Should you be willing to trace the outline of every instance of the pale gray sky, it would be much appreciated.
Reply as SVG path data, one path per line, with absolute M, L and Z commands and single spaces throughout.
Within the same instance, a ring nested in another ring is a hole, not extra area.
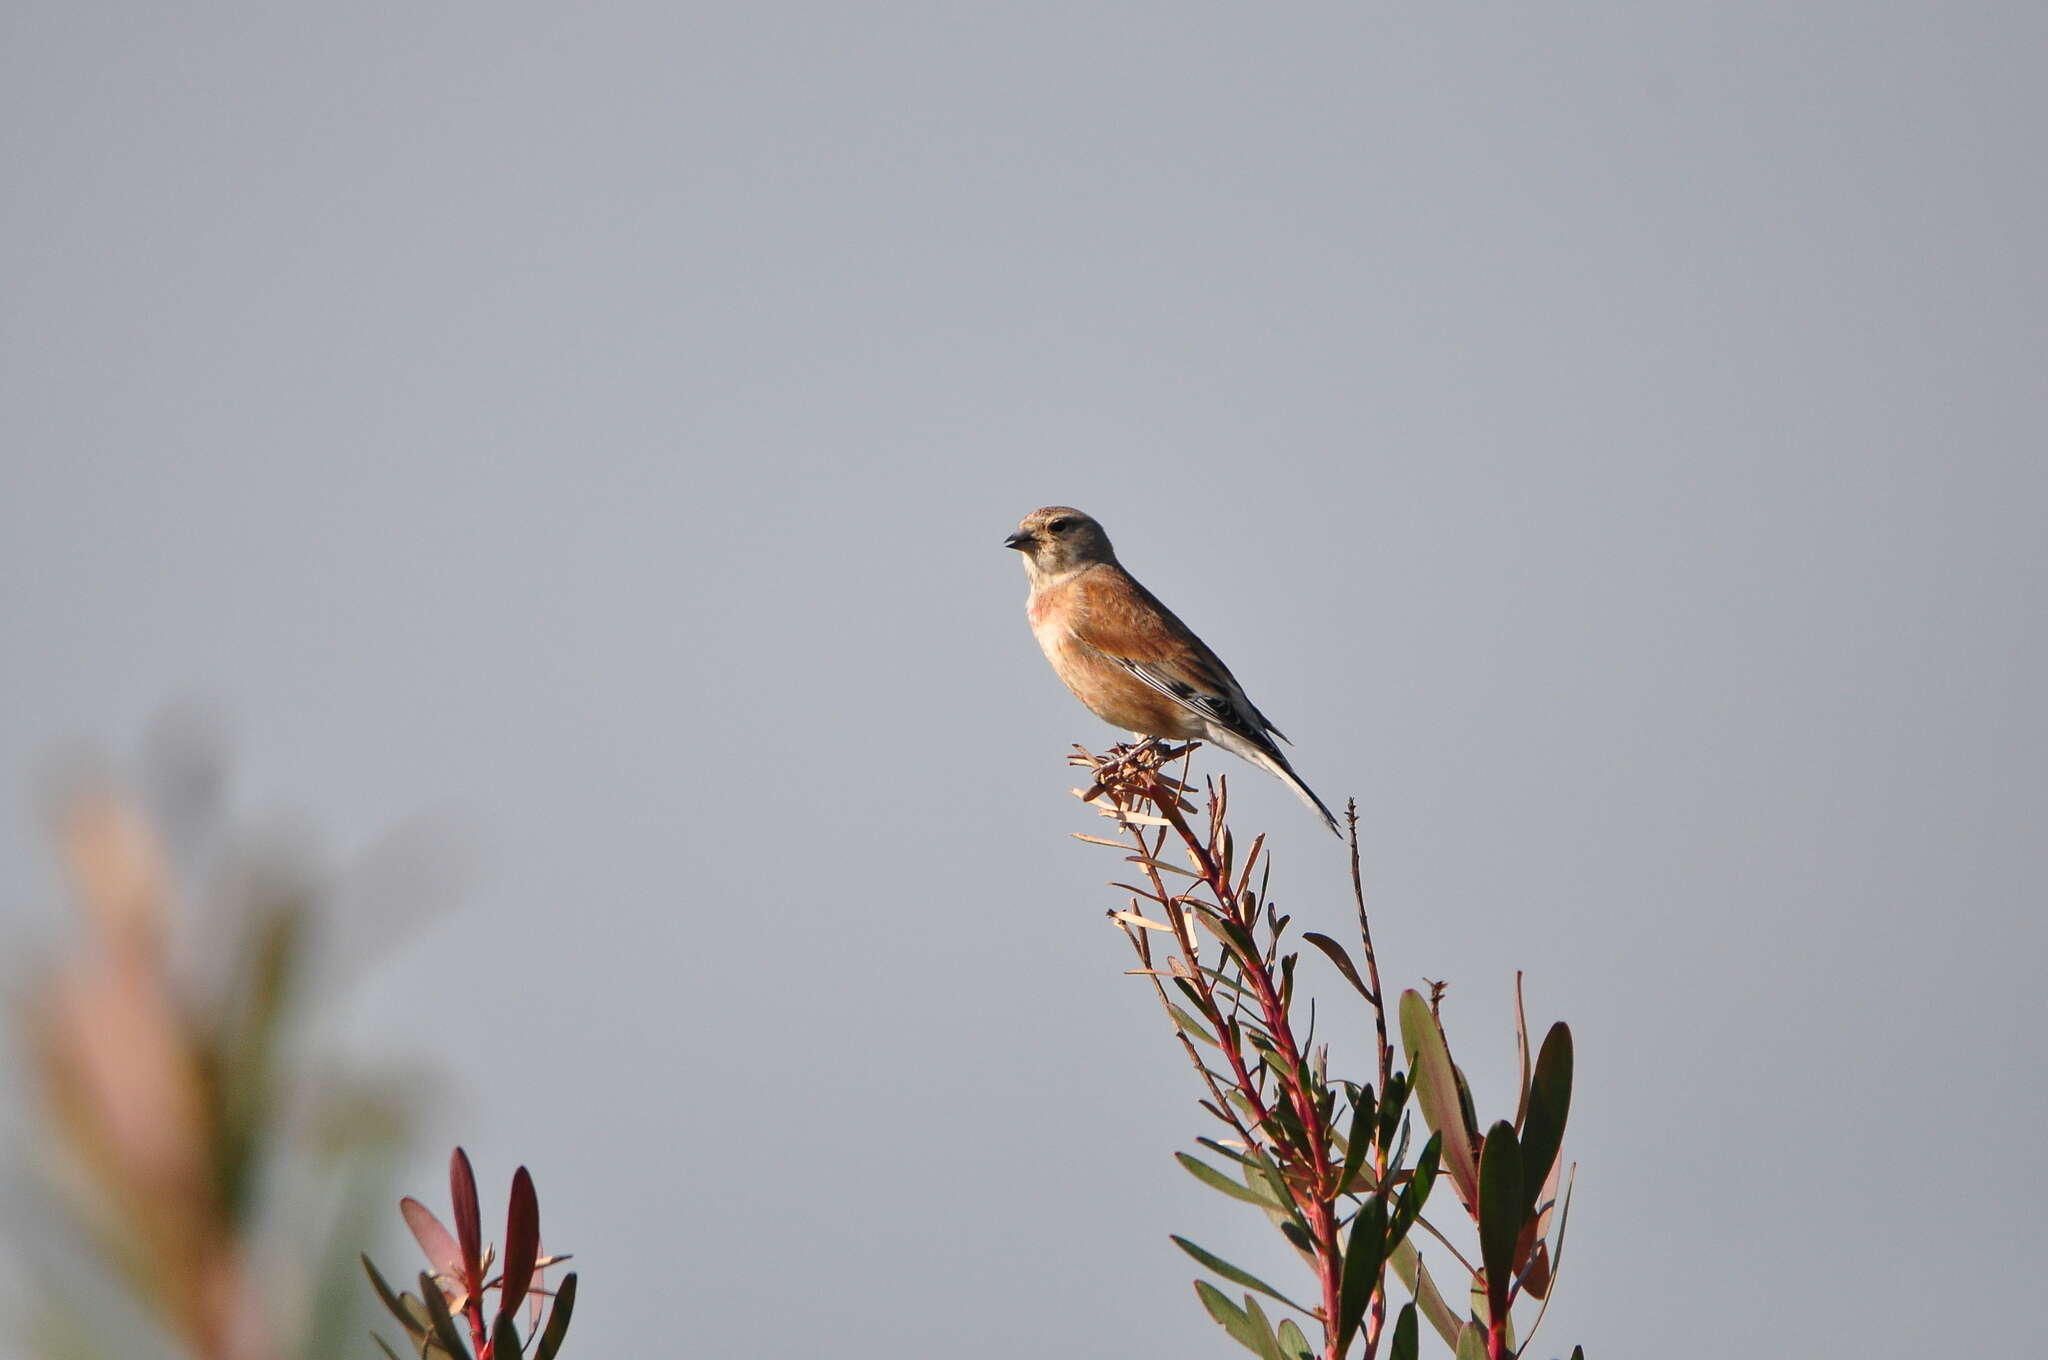
M 81 741 L 128 753 L 165 702 L 199 694 L 232 719 L 245 807 L 296 813 L 342 860 L 420 808 L 458 825 L 475 869 L 458 905 L 397 946 L 328 1019 L 362 1053 L 440 1048 L 463 1094 L 420 1150 L 415 1185 L 438 1196 L 446 1144 L 466 1141 L 488 1182 L 533 1167 L 553 1244 L 578 1253 L 586 1287 L 571 1350 L 778 1356 L 1228 1355 L 1166 1233 L 1266 1263 L 1268 1226 L 1199 1189 L 1169 1159 L 1203 1129 L 1186 1070 L 1100 914 L 1111 902 L 1061 755 L 1112 736 L 1059 689 L 1029 639 L 1008 531 L 1034 505 L 1068 501 L 1101 517 L 1134 570 L 1226 656 L 1325 797 L 1360 799 L 1384 962 L 1392 978 L 1449 977 L 1451 1038 L 1493 1107 L 1511 1074 L 1511 976 L 1579 1038 L 1572 1248 L 1539 1350 L 1622 1356 L 1987 1354 L 2007 1344 L 2043 1248 L 2042 820 L 2048 308 L 2040 4 L 1809 3 L 1309 6 L 102 5 L 15 0 L 0 17 L 0 850 L 16 930 L 45 930 L 54 889 L 30 783 L 39 760 Z M 1342 926 L 1342 858 L 1284 789 L 1243 770 L 1241 816 L 1276 833 L 1278 886 L 1305 921 Z

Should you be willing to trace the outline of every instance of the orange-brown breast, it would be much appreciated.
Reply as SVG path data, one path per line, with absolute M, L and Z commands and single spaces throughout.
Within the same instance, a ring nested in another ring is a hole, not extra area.
M 1163 654 L 1186 656 L 1188 641 L 1205 661 L 1206 649 L 1183 632 L 1177 622 L 1115 566 L 1105 565 L 1033 594 L 1027 610 L 1036 639 L 1061 680 L 1098 717 L 1124 730 L 1155 736 L 1181 738 L 1203 735 L 1197 719 L 1185 707 L 1143 681 L 1114 659 L 1117 654 L 1148 661 Z

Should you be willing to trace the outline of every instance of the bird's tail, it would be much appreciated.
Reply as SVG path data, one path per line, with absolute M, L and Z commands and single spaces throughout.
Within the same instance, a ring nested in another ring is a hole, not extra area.
M 1243 758 L 1267 770 L 1293 790 L 1301 800 L 1322 818 L 1332 833 L 1342 838 L 1343 833 L 1333 813 L 1294 771 L 1282 753 L 1270 743 L 1257 743 L 1236 732 L 1212 725 L 1209 735 L 1211 739 Z

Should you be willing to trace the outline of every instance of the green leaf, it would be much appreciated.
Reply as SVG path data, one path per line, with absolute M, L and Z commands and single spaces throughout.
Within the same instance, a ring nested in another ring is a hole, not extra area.
M 1571 1360 L 1584 1360 L 1584 1354 L 1582 1345 L 1575 1345 L 1572 1355 Z
M 556 1297 L 538 1344 L 532 1354 L 532 1360 L 553 1360 L 566 1335 L 576 1295 L 577 1275 L 570 1272 L 557 1287 Z
M 1463 1319 L 1451 1309 L 1442 1296 L 1413 1243 L 1404 1241 L 1395 1246 L 1390 1254 L 1390 1263 L 1413 1295 L 1423 1314 L 1446 1345 L 1455 1349 Z
M 1387 1243 L 1387 1202 L 1383 1194 L 1377 1194 L 1365 1202 L 1353 1219 L 1350 1234 L 1344 1250 L 1339 1298 L 1338 1349 L 1340 1354 L 1348 1349 L 1382 1277 Z
M 383 1304 L 401 1323 L 415 1339 L 421 1334 L 421 1330 L 403 1304 L 397 1292 L 390 1287 L 367 1255 L 363 1253 L 361 1260 L 374 1288 Z
M 1438 1172 L 1441 1152 L 1441 1134 L 1431 1133 L 1407 1185 L 1403 1188 L 1392 1217 L 1388 1240 L 1395 1245 L 1404 1240 L 1424 1206 Z
M 1176 1153 L 1174 1158 L 1198 1180 L 1228 1196 L 1263 1207 L 1270 1204 L 1269 1199 L 1255 1190 L 1231 1178 L 1215 1168 L 1187 1153 Z
M 493 1357 L 506 1357 L 510 1360 L 514 1360 L 521 1355 L 521 1345 L 516 1326 L 509 1314 L 500 1311 L 493 1328 Z
M 1388 1360 L 1417 1360 L 1419 1341 L 1415 1303 L 1410 1302 L 1402 1306 L 1393 1330 Z
M 1488 1360 L 1486 1331 L 1475 1322 L 1467 1322 L 1460 1333 L 1456 1348 L 1456 1360 Z
M 446 1299 L 430 1274 L 422 1271 L 419 1280 L 422 1291 L 422 1299 L 432 1323 L 433 1342 L 448 1353 L 452 1360 L 469 1360 L 469 1353 L 464 1344 L 448 1307 Z
M 1277 1329 L 1277 1338 L 1283 1354 L 1287 1360 L 1315 1360 L 1314 1351 L 1300 1327 L 1291 1318 L 1282 1320 Z
M 372 1340 L 389 1360 L 399 1360 L 399 1358 L 379 1335 L 371 1332 Z
M 1187 1239 L 1171 1234 L 1170 1239 L 1185 1252 L 1204 1266 L 1224 1278 L 1264 1294 L 1305 1314 L 1314 1311 L 1290 1299 L 1257 1277 L 1235 1266 Z
M 1239 1307 L 1220 1291 L 1205 1281 L 1197 1280 L 1194 1286 L 1206 1311 L 1234 1339 L 1260 1357 L 1275 1358 L 1279 1356 L 1277 1339 L 1272 1336 L 1270 1330 L 1261 1333 L 1249 1312 Z
M 1367 1167 L 1377 1121 L 1377 1108 L 1371 1087 L 1351 1087 L 1352 1116 L 1344 1163 L 1338 1184 L 1341 1191 L 1348 1191 L 1362 1168 Z
M 1530 1088 L 1530 1100 L 1522 1138 L 1525 1201 L 1522 1212 L 1525 1219 L 1532 1211 L 1558 1155 L 1569 1109 L 1573 1070 L 1573 1046 L 1569 1028 L 1561 1021 L 1551 1027 L 1544 1040 L 1536 1062 Z
M 1384 1148 L 1390 1145 L 1401 1123 L 1410 1088 L 1408 1075 L 1396 1070 L 1390 1074 L 1379 1104 L 1379 1127 L 1377 1133 L 1379 1145 Z
M 1260 1343 L 1257 1352 L 1271 1360 L 1288 1360 L 1283 1352 L 1271 1321 L 1255 1298 L 1246 1294 L 1245 1299 L 1246 1313 L 1253 1331 Z
M 1479 1231 L 1490 1318 L 1505 1318 L 1513 1275 L 1513 1251 L 1525 1220 L 1522 1159 L 1512 1124 L 1505 1120 L 1495 1123 L 1487 1134 L 1480 1161 Z
M 1458 1079 L 1441 1029 L 1423 997 L 1412 989 L 1403 992 L 1398 1008 L 1404 1047 L 1410 1064 L 1416 1097 L 1429 1126 L 1444 1137 L 1443 1163 L 1468 1210 L 1476 1205 L 1478 1197 L 1478 1173 L 1460 1100 Z
M 1301 938 L 1322 951 L 1339 971 L 1369 1003 L 1374 1003 L 1375 999 L 1347 953 L 1339 943 L 1327 935 L 1315 932 L 1305 932 Z
M 1304 1225 L 1292 1217 L 1281 1217 L 1277 1211 L 1268 1210 L 1282 1234 L 1295 1249 L 1312 1263 L 1317 1258 L 1317 1244 Z
M 1213 1047 L 1219 1046 L 1216 1039 L 1204 1025 L 1180 1006 L 1169 1001 L 1165 1004 L 1180 1030 L 1190 1037 Z

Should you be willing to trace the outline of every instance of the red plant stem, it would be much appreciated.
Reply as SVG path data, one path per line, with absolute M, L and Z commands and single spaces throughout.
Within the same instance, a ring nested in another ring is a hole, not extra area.
M 466 1302 L 464 1312 L 469 1324 L 473 1346 L 477 1360 L 492 1360 L 492 1347 L 486 1336 L 480 1282 Z
M 1299 1077 L 1305 1066 L 1285 1007 L 1263 958 L 1244 959 L 1241 973 L 1251 982 L 1267 1031 L 1279 1048 L 1283 1063 L 1278 1074 L 1303 1132 L 1311 1173 L 1311 1185 L 1295 1194 L 1297 1205 L 1307 1219 L 1317 1250 L 1325 1333 L 1325 1360 L 1340 1360 L 1338 1321 L 1341 1303 L 1341 1254 L 1337 1239 L 1334 1174 L 1328 1158 L 1328 1133 L 1314 1094 Z M 1196 866 L 1199 876 L 1231 922 L 1250 934 L 1257 923 L 1246 918 L 1225 874 L 1209 847 L 1188 828 L 1172 792 L 1154 782 L 1151 800 L 1180 836 Z M 1241 1085 L 1248 1085 L 1249 1079 L 1234 1052 L 1231 1063 Z

